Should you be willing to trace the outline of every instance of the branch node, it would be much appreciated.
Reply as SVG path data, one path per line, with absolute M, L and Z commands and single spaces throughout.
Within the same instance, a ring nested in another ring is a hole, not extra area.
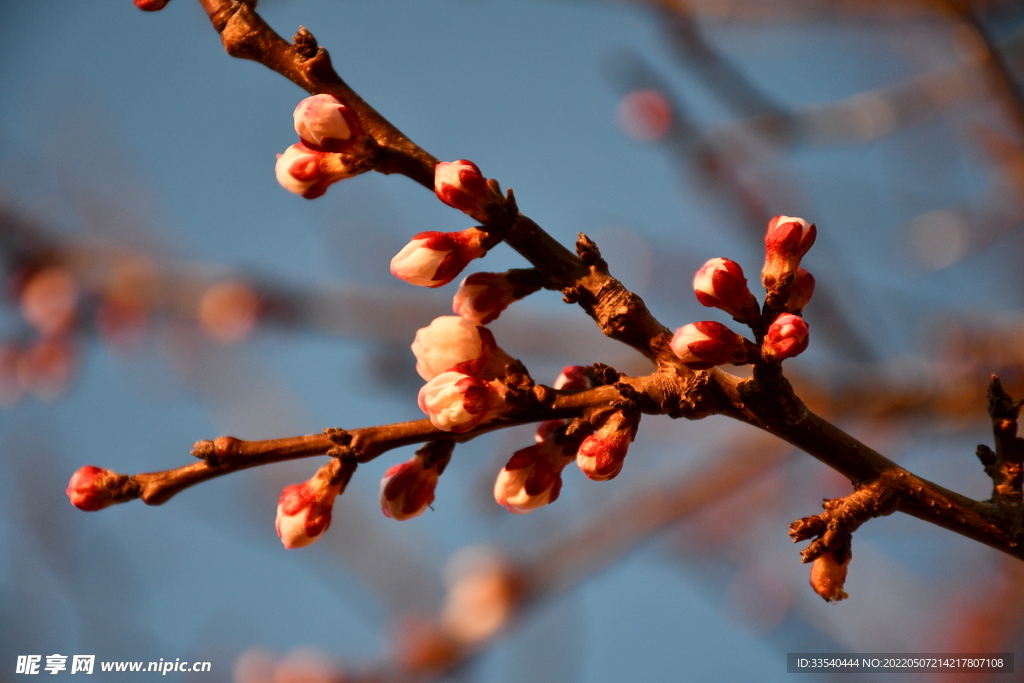
M 319 47 L 317 41 L 310 31 L 304 26 L 300 25 L 297 32 L 293 37 L 292 41 L 296 54 L 304 60 L 310 59 L 316 55 Z
M 607 268 L 606 262 L 602 259 L 600 251 L 595 242 L 581 231 L 578 235 L 576 246 L 576 252 L 583 264 L 589 266 L 595 266 L 602 270 Z

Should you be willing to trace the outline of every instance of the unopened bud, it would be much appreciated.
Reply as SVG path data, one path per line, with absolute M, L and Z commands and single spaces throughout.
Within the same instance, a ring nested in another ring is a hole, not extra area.
M 476 427 L 479 423 L 496 415 L 501 402 L 494 388 L 487 381 L 466 375 L 460 372 L 448 371 L 437 375 L 421 388 L 418 398 L 419 407 L 429 418 L 431 422 L 437 429 L 455 433 L 463 433 Z
M 814 243 L 816 236 L 816 226 L 800 218 L 785 216 L 776 216 L 769 221 L 765 240 L 766 248 L 766 258 L 762 274 L 762 282 L 766 289 L 771 290 L 788 275 L 795 272 L 804 256 Z
M 565 446 L 557 443 L 555 438 L 549 438 L 542 442 L 516 452 L 499 474 L 495 483 L 494 494 L 496 502 L 514 514 L 527 514 L 533 510 L 551 503 L 558 498 L 562 484 L 561 473 L 565 466 L 574 459 L 574 453 L 567 453 Z
M 695 274 L 693 284 L 697 298 L 703 306 L 716 307 L 725 311 L 735 318 L 746 321 L 755 319 L 760 311 L 757 301 L 748 288 L 746 279 L 740 266 L 731 260 L 723 258 L 715 258 L 706 262 Z
M 750 362 L 750 343 L 724 325 L 713 321 L 700 321 L 677 329 L 669 346 L 678 358 L 688 367 L 695 370 L 707 369 L 729 363 L 738 365 Z
M 433 320 L 429 326 L 418 330 L 411 348 L 417 360 L 416 370 L 422 378 L 429 381 L 443 372 L 456 368 L 463 373 L 490 380 L 504 375 L 504 367 L 515 360 L 497 345 L 490 331 L 470 320 L 455 316 L 441 316 Z
M 849 551 L 845 552 L 845 561 L 840 561 L 832 551 L 827 551 L 814 560 L 810 572 L 810 584 L 817 594 L 827 601 L 833 603 L 846 599 L 849 595 L 843 590 L 848 571 L 848 567 L 851 557 Z
M 486 325 L 495 319 L 512 303 L 523 296 L 516 284 L 511 281 L 506 273 L 494 273 L 478 272 L 467 276 L 462 282 L 453 300 L 453 312 L 460 316 Z
M 284 489 L 279 499 L 275 527 L 284 547 L 290 549 L 306 547 L 317 541 L 330 525 L 335 498 L 343 492 L 354 471 L 356 464 L 351 461 L 333 460 L 321 468 L 315 476 L 303 483 L 289 486 Z
M 590 388 L 592 384 L 591 377 L 589 373 L 590 366 L 565 366 L 560 374 L 552 385 L 554 389 L 568 391 L 580 391 Z M 535 431 L 535 440 L 538 444 L 551 436 L 556 430 L 567 423 L 563 418 L 554 420 L 547 420 L 539 423 Z
M 815 285 L 815 279 L 812 274 L 803 268 L 798 268 L 795 275 L 793 285 L 788 299 L 786 303 L 786 310 L 793 314 L 800 315 L 813 296 Z
M 286 189 L 307 199 L 312 199 L 322 196 L 330 185 L 341 180 L 358 174 L 365 169 L 356 170 L 348 164 L 341 154 L 314 150 L 300 142 L 290 146 L 283 154 L 278 155 L 275 171 L 278 182 Z
M 477 220 L 484 223 L 488 222 L 490 206 L 503 203 L 503 198 L 487 180 L 473 161 L 458 160 L 454 162 L 439 162 L 435 168 L 435 192 L 440 200 L 446 204 L 460 210 Z
M 470 260 L 484 256 L 487 250 L 482 246 L 487 235 L 484 231 L 472 227 L 464 231 L 447 233 L 437 232 L 420 232 L 392 259 L 390 267 L 392 275 L 414 285 L 430 287 L 440 287 L 450 282 L 461 273 Z
M 409 461 L 389 468 L 381 482 L 380 502 L 383 514 L 388 517 L 400 521 L 411 519 L 420 515 L 433 502 L 438 479 L 449 461 L 451 452 L 450 446 L 441 457 L 434 457 L 429 446 L 420 451 Z
M 809 341 L 809 332 L 807 323 L 797 315 L 787 313 L 779 315 L 769 328 L 762 346 L 762 355 L 766 361 L 780 361 L 797 356 L 807 348 Z
M 157 11 L 163 9 L 168 4 L 169 0 L 133 0 L 133 4 L 138 8 L 144 11 Z
M 92 466 L 83 466 L 73 474 L 69 482 L 66 493 L 72 505 L 83 511 L 97 511 L 121 501 L 112 495 L 111 484 L 125 477 L 112 471 Z
M 319 151 L 334 152 L 349 151 L 363 133 L 358 117 L 352 109 L 330 94 L 319 94 L 304 99 L 297 106 L 293 114 L 295 129 L 305 145 Z
M 586 437 L 580 445 L 576 458 L 577 466 L 593 481 L 605 481 L 613 478 L 621 472 L 629 445 L 635 436 L 639 421 L 639 415 L 634 413 L 628 414 L 624 411 L 616 411 L 592 434 Z

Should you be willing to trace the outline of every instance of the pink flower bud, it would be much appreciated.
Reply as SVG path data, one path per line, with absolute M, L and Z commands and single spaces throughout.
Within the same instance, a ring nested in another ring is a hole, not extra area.
M 724 325 L 711 321 L 700 321 L 677 329 L 670 344 L 670 348 L 683 362 L 689 368 L 699 370 L 729 363 L 738 365 L 748 362 L 748 342 Z
M 804 219 L 785 216 L 776 216 L 769 221 L 766 236 L 766 258 L 762 274 L 762 282 L 767 289 L 771 289 L 787 275 L 794 272 L 799 265 L 802 258 L 812 246 L 816 237 L 816 225 L 807 223 Z
M 561 473 L 565 466 L 573 460 L 573 454 L 565 452 L 565 448 L 553 439 L 548 439 L 540 443 L 517 451 L 498 475 L 495 485 L 494 494 L 496 502 L 514 514 L 526 514 L 535 509 L 553 502 L 558 498 L 562 486 Z
M 470 275 L 463 280 L 453 300 L 453 312 L 457 315 L 481 324 L 486 324 L 497 318 L 504 309 L 517 299 L 514 285 L 510 282 L 505 274 L 478 272 Z
M 330 525 L 334 501 L 344 488 L 344 484 L 332 485 L 317 476 L 303 483 L 288 486 L 282 491 L 277 508 L 276 530 L 285 548 L 290 549 L 306 547 L 317 541 Z
M 470 430 L 486 419 L 495 415 L 500 402 L 494 388 L 486 381 L 456 371 L 448 371 L 437 375 L 421 388 L 418 398 L 418 405 L 436 428 L 447 432 L 462 433 Z
M 610 416 L 595 432 L 584 439 L 579 448 L 576 459 L 577 464 L 590 480 L 601 481 L 612 479 L 620 473 L 629 445 L 635 436 L 639 420 L 639 415 L 628 415 L 620 410 Z
M 848 571 L 848 567 L 851 557 L 849 552 L 844 553 L 847 557 L 841 563 L 833 552 L 829 551 L 824 553 L 814 560 L 810 572 L 810 583 L 815 592 L 827 601 L 833 603 L 846 599 L 849 595 L 843 590 Z
M 428 465 L 426 457 L 419 453 L 407 462 L 389 468 L 381 482 L 380 502 L 382 511 L 385 516 L 399 521 L 403 521 L 419 516 L 433 501 L 439 476 L 448 459 Z
M 697 299 L 706 307 L 716 307 L 725 311 L 735 318 L 742 320 L 750 320 L 757 317 L 759 310 L 758 302 L 748 288 L 746 279 L 740 266 L 731 260 L 723 258 L 716 258 L 708 261 L 696 272 L 693 283 Z
M 422 378 L 429 381 L 443 372 L 459 367 L 460 371 L 474 376 L 492 379 L 502 375 L 506 365 L 514 360 L 498 347 L 490 331 L 470 320 L 455 316 L 444 316 L 436 318 L 428 327 L 418 329 L 411 348 L 417 360 L 416 369 Z
M 354 111 L 331 94 L 319 94 L 304 99 L 297 106 L 293 114 L 295 129 L 305 145 L 318 151 L 341 152 L 349 150 L 363 133 L 358 117 Z
M 308 199 L 313 199 L 322 196 L 331 184 L 352 176 L 363 171 L 355 171 L 348 166 L 340 154 L 317 151 L 300 142 L 289 147 L 284 154 L 278 155 L 275 169 L 278 182 L 287 190 Z
M 169 0 L 133 0 L 133 4 L 138 8 L 144 11 L 157 11 L 163 9 L 168 4 Z
M 474 162 L 466 160 L 459 160 L 454 162 L 439 162 L 435 168 L 435 191 L 439 199 L 446 204 L 463 212 L 481 222 L 487 222 L 489 206 L 503 202 L 502 196 L 488 182 Z
M 432 287 L 440 287 L 450 282 L 463 270 L 470 260 L 484 256 L 487 251 L 482 245 L 488 234 L 474 227 L 460 232 L 445 233 L 437 232 L 423 232 L 416 235 L 391 261 L 391 273 L 396 277 L 414 285 Z
M 798 268 L 795 275 L 794 281 L 789 298 L 786 304 L 786 308 L 789 312 L 800 315 L 813 296 L 815 285 L 815 279 L 812 274 L 802 268 Z
M 590 366 L 565 366 L 560 374 L 553 384 L 553 388 L 557 390 L 574 391 L 581 391 L 591 387 L 591 379 L 588 373 Z M 568 422 L 563 419 L 549 420 L 539 423 L 535 432 L 535 441 L 539 443 L 545 440 L 556 430 Z
M 807 324 L 801 317 L 787 313 L 779 315 L 769 328 L 762 346 L 762 354 L 765 360 L 772 361 L 779 361 L 796 356 L 806 350 L 809 341 Z
M 557 390 L 572 391 L 581 391 L 591 387 L 591 380 L 588 372 L 591 367 L 585 366 L 573 365 L 575 366 L 565 366 L 560 374 L 553 384 L 553 388 Z
M 96 511 L 120 502 L 111 495 L 109 488 L 111 481 L 122 476 L 114 472 L 93 466 L 83 466 L 73 474 L 69 482 L 66 493 L 72 505 L 81 510 L 88 511 Z

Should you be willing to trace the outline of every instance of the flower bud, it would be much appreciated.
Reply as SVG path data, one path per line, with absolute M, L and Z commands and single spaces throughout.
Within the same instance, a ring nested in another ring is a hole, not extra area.
M 553 438 L 549 438 L 540 443 L 517 451 L 498 475 L 495 485 L 494 494 L 496 502 L 514 514 L 526 514 L 535 509 L 553 502 L 558 498 L 562 486 L 561 473 L 564 468 L 575 456 L 571 453 L 566 453 L 566 447 Z
M 517 299 L 514 286 L 510 283 L 505 274 L 478 272 L 470 275 L 463 280 L 453 300 L 453 312 L 457 315 L 481 324 L 486 324 L 497 318 L 504 309 Z
M 310 479 L 300 484 L 286 486 L 279 499 L 275 527 L 285 549 L 291 549 L 305 547 L 315 542 L 329 528 L 335 498 L 343 492 L 356 467 L 356 462 L 333 459 L 325 465 Z
M 439 162 L 435 168 L 435 192 L 440 200 L 446 204 L 463 212 L 481 222 L 487 223 L 489 206 L 503 203 L 502 195 L 484 177 L 476 164 L 467 160 L 459 160 L 454 162 Z
M 168 4 L 169 0 L 133 0 L 134 5 L 141 10 L 146 11 L 158 11 L 164 8 Z
M 771 290 L 788 275 L 795 272 L 802 258 L 814 243 L 816 236 L 816 225 L 807 223 L 804 219 L 785 216 L 776 216 L 769 221 L 766 236 L 766 258 L 762 273 L 762 282 L 766 289 Z
M 438 479 L 450 459 L 451 447 L 441 451 L 441 457 L 434 457 L 434 452 L 428 445 L 407 462 L 389 468 L 381 482 L 380 502 L 383 514 L 388 517 L 399 521 L 403 521 L 419 516 L 433 502 Z
M 421 388 L 418 398 L 418 405 L 436 428 L 447 432 L 462 433 L 471 430 L 487 418 L 495 416 L 500 400 L 491 384 L 483 380 L 456 371 L 448 371 L 437 375 Z
M 762 355 L 766 361 L 779 361 L 796 356 L 806 350 L 809 340 L 807 323 L 797 315 L 787 313 L 779 315 L 769 328 L 762 345 Z
M 297 106 L 293 114 L 295 129 L 304 144 L 314 150 L 330 152 L 341 152 L 349 150 L 363 133 L 358 117 L 354 111 L 331 94 L 319 94 L 304 99 Z
M 519 600 L 522 596 L 523 577 L 507 560 L 484 548 L 471 547 L 458 552 L 444 569 L 450 584 L 440 616 L 440 622 L 443 632 L 459 644 L 465 646 L 477 644 L 497 634 L 512 618 Z
M 300 142 L 291 146 L 282 154 L 278 155 L 275 171 L 278 182 L 286 189 L 307 199 L 312 199 L 322 196 L 331 184 L 360 173 L 348 166 L 340 154 L 317 151 Z
M 749 362 L 749 342 L 722 324 L 711 321 L 700 321 L 677 329 L 669 346 L 678 358 L 688 367 L 695 370 L 701 370 L 728 363 L 739 365 Z
M 73 272 L 67 267 L 57 265 L 40 269 L 31 275 L 24 283 L 19 294 L 21 312 L 24 319 L 43 335 L 52 336 L 66 332 L 74 324 L 79 296 L 79 285 Z
M 844 591 L 844 586 L 847 575 L 849 562 L 852 556 L 847 550 L 844 554 L 846 561 L 839 561 L 837 554 L 831 551 L 827 551 L 814 560 L 810 572 L 810 586 L 826 601 L 833 603 L 846 599 L 849 595 Z
M 392 275 L 414 285 L 436 288 L 447 284 L 460 274 L 470 260 L 484 256 L 487 250 L 482 246 L 487 234 L 483 231 L 473 227 L 463 231 L 447 233 L 437 232 L 420 232 L 392 259 L 390 267 Z
M 760 313 L 757 301 L 748 288 L 742 269 L 737 263 L 725 258 L 716 258 L 708 261 L 696 272 L 693 283 L 697 299 L 706 307 L 716 307 L 725 311 L 735 318 L 742 320 L 752 320 Z
M 492 379 L 503 375 L 505 366 L 514 360 L 497 345 L 490 331 L 472 321 L 456 316 L 442 316 L 435 319 L 429 326 L 418 330 L 411 348 L 417 360 L 416 370 L 422 378 L 429 381 L 441 373 L 459 366 L 459 371 L 478 377 Z
M 114 480 L 123 476 L 109 470 L 87 465 L 82 467 L 74 473 L 69 482 L 66 493 L 72 505 L 83 511 L 96 511 L 107 507 L 119 502 L 111 493 L 109 486 Z
M 635 436 L 639 420 L 639 414 L 628 414 L 623 411 L 616 411 L 592 434 L 586 437 L 581 444 L 577 453 L 576 463 L 590 480 L 601 481 L 612 479 L 620 473 L 629 445 Z
M 793 285 L 788 299 L 786 303 L 786 308 L 789 312 L 800 315 L 812 297 L 815 289 L 815 279 L 812 274 L 802 268 L 798 268 L 795 275 Z
M 557 390 L 574 391 L 581 391 L 591 387 L 590 366 L 565 366 L 560 374 L 553 384 L 553 388 Z M 535 440 L 538 444 L 546 439 L 556 430 L 567 423 L 563 418 L 562 419 L 548 420 L 539 423 L 535 431 Z

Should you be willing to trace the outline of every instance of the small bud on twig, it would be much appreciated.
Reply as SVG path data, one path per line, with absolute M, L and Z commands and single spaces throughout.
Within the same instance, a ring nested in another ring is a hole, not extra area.
M 816 225 L 808 223 L 805 219 L 779 215 L 769 221 L 765 240 L 766 248 L 766 258 L 762 272 L 762 284 L 770 291 L 784 281 L 786 277 L 794 273 L 798 267 L 802 258 L 812 246 L 816 237 Z
M 445 233 L 439 232 L 420 232 L 392 259 L 390 269 L 394 276 L 414 285 L 435 288 L 447 284 L 460 274 L 470 260 L 484 256 L 487 250 L 483 245 L 487 237 L 487 233 L 477 228 L 471 228 L 458 232 Z
M 777 317 L 769 328 L 762 345 L 762 355 L 766 361 L 780 361 L 797 356 L 807 348 L 809 340 L 807 323 L 801 318 L 792 314 L 786 313 Z
M 751 362 L 751 343 L 724 325 L 713 321 L 700 321 L 677 329 L 669 346 L 675 354 L 687 367 L 697 370 L 705 369 L 729 363 L 737 365 Z
M 503 204 L 504 200 L 499 190 L 484 177 L 477 165 L 465 159 L 452 162 L 439 162 L 435 168 L 435 193 L 442 202 L 465 213 L 483 223 L 488 223 L 492 206 Z
M 725 311 L 737 319 L 745 322 L 755 320 L 759 313 L 759 307 L 756 299 L 749 289 L 741 267 L 736 263 L 726 258 L 716 258 L 708 261 L 696 272 L 693 283 L 697 299 L 706 307 L 716 307 Z

